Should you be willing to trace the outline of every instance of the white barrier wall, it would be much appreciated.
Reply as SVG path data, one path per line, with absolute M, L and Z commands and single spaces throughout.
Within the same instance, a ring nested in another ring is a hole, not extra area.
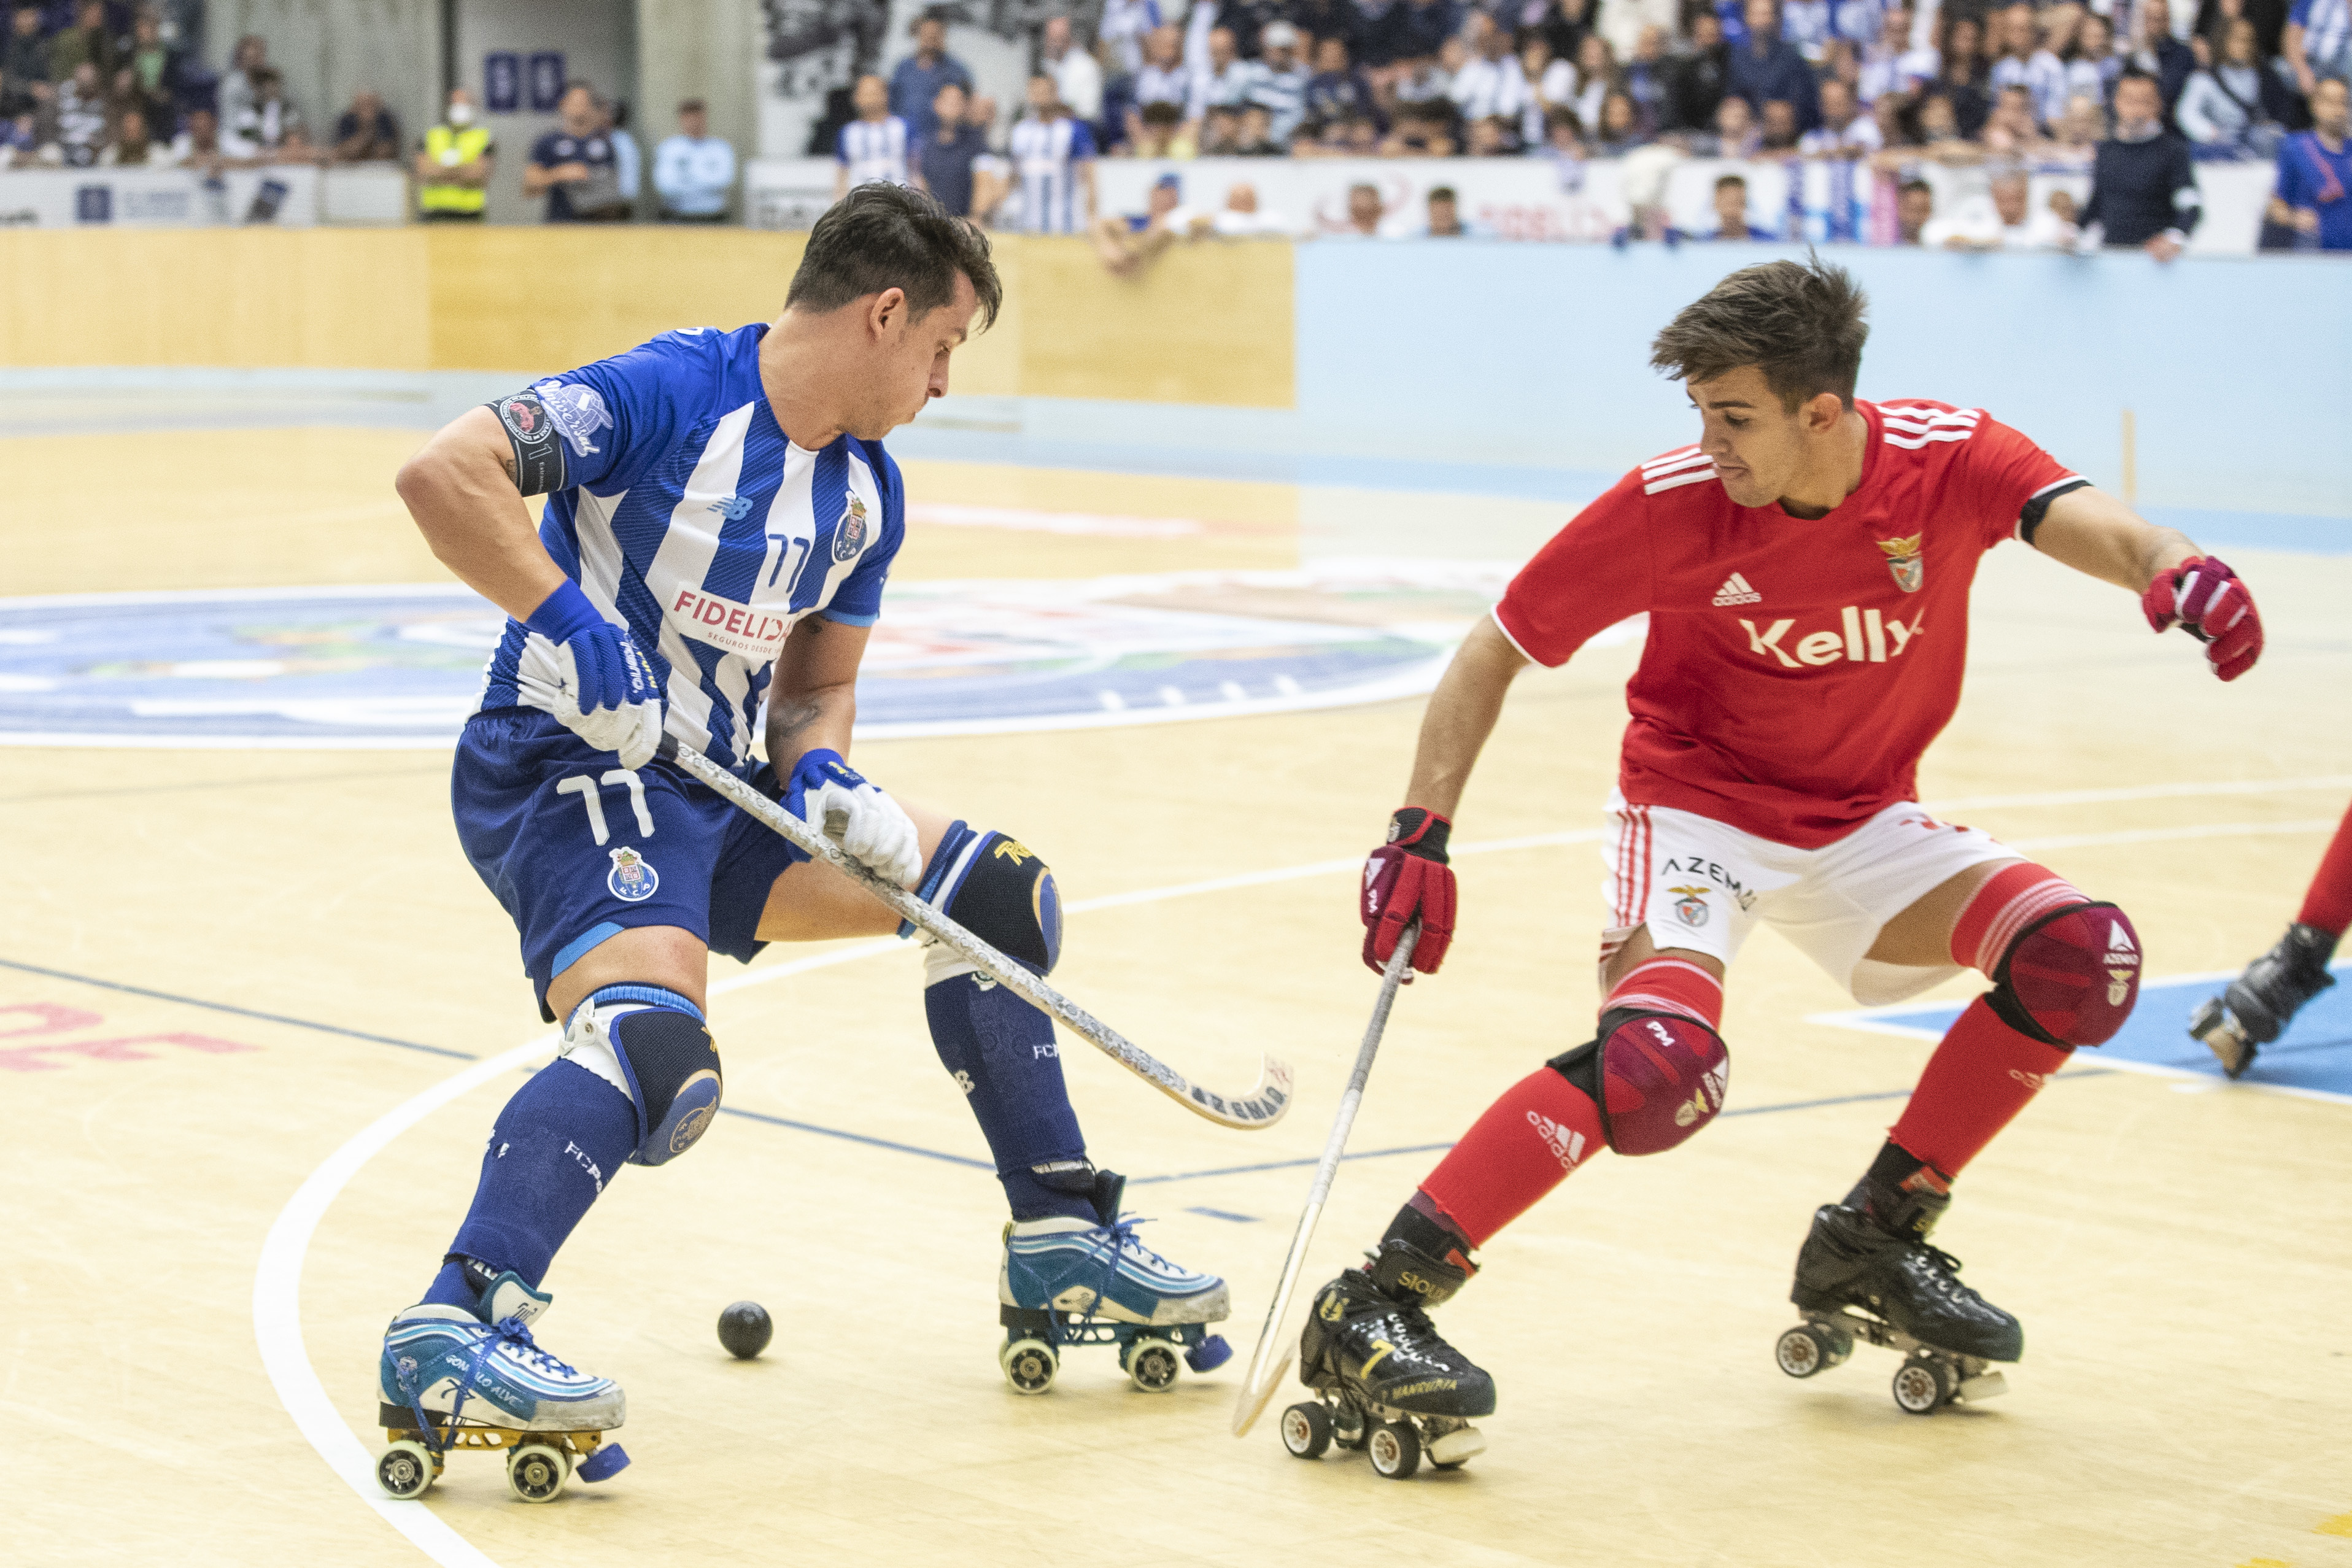
M 383 225 L 407 222 L 411 208 L 406 173 L 394 164 L 324 169 L 299 164 L 225 172 L 217 181 L 182 169 L 28 169 L 0 171 L 0 227 L 175 227 L 268 223 L 282 227 L 310 227 L 322 223 Z
M 1885 190 L 1861 166 L 1640 157 L 1563 164 L 1547 159 L 1206 159 L 1177 162 L 1107 157 L 1097 164 L 1097 202 L 1102 213 L 1141 213 L 1153 183 L 1165 172 L 1178 175 L 1186 203 L 1214 209 L 1239 183 L 1255 186 L 1261 208 L 1300 236 L 1347 233 L 1348 192 L 1359 183 L 1381 192 L 1389 235 L 1410 235 L 1424 222 L 1427 193 L 1439 185 L 1454 189 L 1464 218 L 1494 237 L 1513 240 L 1606 242 L 1629 222 L 1626 185 L 1664 179 L 1664 203 L 1676 225 L 1694 236 L 1714 231 L 1714 182 L 1724 172 L 1739 172 L 1748 180 L 1751 225 L 1794 240 L 1832 241 L 1849 236 L 1831 221 L 1833 174 L 1849 179 L 1864 209 L 1840 218 L 1866 234 L 1870 202 L 1885 199 Z M 2274 172 L 2269 163 L 2216 163 L 2198 168 L 2206 214 L 2189 248 L 2198 255 L 2251 255 Z M 754 161 L 746 173 L 746 221 L 754 227 L 806 228 L 831 204 L 836 164 L 823 158 Z M 1984 171 L 1927 165 L 1921 170 L 1943 214 L 1986 197 Z M 2087 196 L 2086 173 L 2035 173 L 2031 201 L 2040 209 L 2057 190 Z M 1804 172 L 1811 189 L 1793 220 L 1789 203 L 1792 170 Z

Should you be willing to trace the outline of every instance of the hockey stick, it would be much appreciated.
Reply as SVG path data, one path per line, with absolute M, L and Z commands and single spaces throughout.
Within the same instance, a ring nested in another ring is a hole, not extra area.
M 1399 987 L 1422 933 L 1417 919 L 1403 931 L 1385 968 L 1375 1006 L 1310 1187 L 1310 1191 L 1235 1406 L 1231 1429 L 1236 1438 L 1246 1435 L 1273 1396 L 1293 1359 L 1281 1325 L 1353 1124 Z M 1267 1364 L 1277 1344 L 1283 1346 L 1278 1362 L 1268 1374 Z
M 693 749 L 665 737 L 659 753 L 814 858 L 833 866 L 900 916 L 942 942 L 990 977 L 1060 1021 L 1122 1065 L 1202 1118 L 1238 1130 L 1270 1127 L 1285 1116 L 1292 1100 L 1292 1071 L 1287 1064 L 1266 1055 L 1257 1085 L 1244 1095 L 1223 1094 L 1194 1084 L 1062 995 L 1059 991 L 941 912 L 846 855 L 828 835 L 819 833 L 740 779 Z

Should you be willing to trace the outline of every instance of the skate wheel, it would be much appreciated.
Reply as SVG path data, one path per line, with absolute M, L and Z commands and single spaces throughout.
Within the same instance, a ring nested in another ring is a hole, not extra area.
M 1285 1447 L 1293 1456 L 1304 1459 L 1319 1459 L 1328 1448 L 1332 1436 L 1332 1425 L 1328 1412 L 1318 1403 L 1302 1403 L 1286 1408 L 1281 1419 L 1280 1431 Z
M 1043 1342 L 1033 1338 L 1009 1342 L 1000 1354 L 1000 1364 L 1008 1383 L 1015 1392 L 1024 1395 L 1041 1395 L 1050 1390 L 1057 1370 L 1058 1359 L 1054 1348 Z
M 1797 1379 L 1808 1378 L 1832 1365 L 1826 1336 L 1811 1325 L 1804 1324 L 1787 1330 L 1777 1342 L 1775 1354 L 1777 1364 L 1785 1375 Z
M 1487 1445 L 1484 1436 L 1476 1427 L 1465 1426 L 1439 1435 L 1427 1442 L 1424 1452 L 1434 1469 L 1450 1471 L 1458 1469 L 1470 1458 L 1485 1451 Z
M 544 1442 L 526 1442 L 510 1450 L 507 1469 L 509 1487 L 520 1500 L 530 1503 L 542 1503 L 553 1500 L 561 1492 L 570 1469 L 569 1460 L 561 1449 Z
M 1417 1472 L 1423 1455 L 1423 1448 L 1418 1434 L 1408 1422 L 1376 1424 L 1369 1429 L 1365 1446 L 1372 1467 L 1377 1473 L 1388 1479 L 1402 1480 Z
M 1180 1362 L 1175 1347 L 1161 1339 L 1138 1338 L 1127 1347 L 1122 1357 L 1126 1370 L 1136 1387 L 1146 1392 L 1166 1392 L 1172 1388 L 1178 1378 Z
M 379 1484 L 387 1495 L 399 1500 L 418 1498 L 430 1487 L 438 1470 L 431 1451 L 422 1443 L 414 1439 L 404 1439 L 391 1444 L 377 1459 L 375 1472 Z
M 1916 1355 L 1907 1358 L 1895 1374 L 1892 1383 L 1893 1397 L 1899 1407 L 1909 1414 L 1927 1416 L 1949 1400 L 1955 1389 L 1955 1380 L 1949 1369 L 1937 1360 Z

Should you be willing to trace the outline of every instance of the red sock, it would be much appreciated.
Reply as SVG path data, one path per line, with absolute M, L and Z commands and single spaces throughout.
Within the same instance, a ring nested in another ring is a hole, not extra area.
M 2070 1052 L 2023 1035 L 2000 1019 L 1981 996 L 1957 1019 L 1936 1049 L 1891 1136 L 1903 1148 L 1949 1178 L 1956 1176 L 2022 1108 L 2065 1061 Z
M 1583 1159 L 1601 1149 L 1603 1135 L 1599 1110 L 1586 1094 L 1548 1066 L 1517 1082 L 1493 1103 L 1419 1187 L 1473 1248 L 1478 1247 L 1558 1186 Z
M 1682 1014 L 1704 1023 L 1710 1029 L 1719 1029 L 1723 1002 L 1722 983 L 1705 969 L 1686 960 L 1660 956 L 1645 960 L 1620 979 L 1602 1004 L 1602 1013 L 1621 1008 Z
M 2297 918 L 2299 923 L 2341 936 L 2352 923 L 2352 810 L 2348 810 L 2325 854 Z
M 2079 890 L 2047 869 L 2028 862 L 2005 867 L 1983 883 L 1957 919 L 1948 943 L 1953 962 L 1992 976 L 2018 933 L 2031 922 L 2066 905 L 2091 902 Z

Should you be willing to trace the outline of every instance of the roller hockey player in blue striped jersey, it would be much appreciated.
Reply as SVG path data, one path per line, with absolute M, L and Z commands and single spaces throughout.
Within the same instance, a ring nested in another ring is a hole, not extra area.
M 617 358 L 551 378 L 459 418 L 402 470 L 398 488 L 437 557 L 510 616 L 456 757 L 452 798 L 465 852 L 514 920 L 544 1017 L 563 1021 L 562 1057 L 520 1089 L 496 1119 L 471 1208 L 421 1300 L 394 1318 L 380 1366 L 384 1425 L 433 1437 L 480 1426 L 526 1433 L 601 1431 L 622 1424 L 622 1390 L 536 1346 L 531 1327 L 549 1301 L 541 1285 L 560 1246 L 625 1164 L 662 1165 L 705 1134 L 720 1102 L 722 1068 L 702 1010 L 709 950 L 748 960 L 766 944 L 897 931 L 887 909 L 655 755 L 664 734 L 751 779 L 846 850 L 1042 975 L 1058 956 L 1062 911 L 1048 867 L 1015 838 L 897 801 L 848 766 L 856 674 L 905 525 L 901 477 L 879 439 L 946 391 L 950 352 L 994 317 L 1001 291 L 984 238 L 921 193 L 878 183 L 859 188 L 818 222 L 775 324 L 668 333 Z M 925 1009 L 937 1049 L 987 1136 L 1012 1211 L 999 1293 L 1008 1325 L 1074 1313 L 1195 1347 L 1227 1309 L 1224 1282 L 1158 1259 L 1117 1215 L 1119 1178 L 1089 1162 L 1045 1015 L 938 945 L 927 963 Z M 750 755 L 764 699 L 768 767 Z M 550 497 L 535 530 L 523 497 Z

